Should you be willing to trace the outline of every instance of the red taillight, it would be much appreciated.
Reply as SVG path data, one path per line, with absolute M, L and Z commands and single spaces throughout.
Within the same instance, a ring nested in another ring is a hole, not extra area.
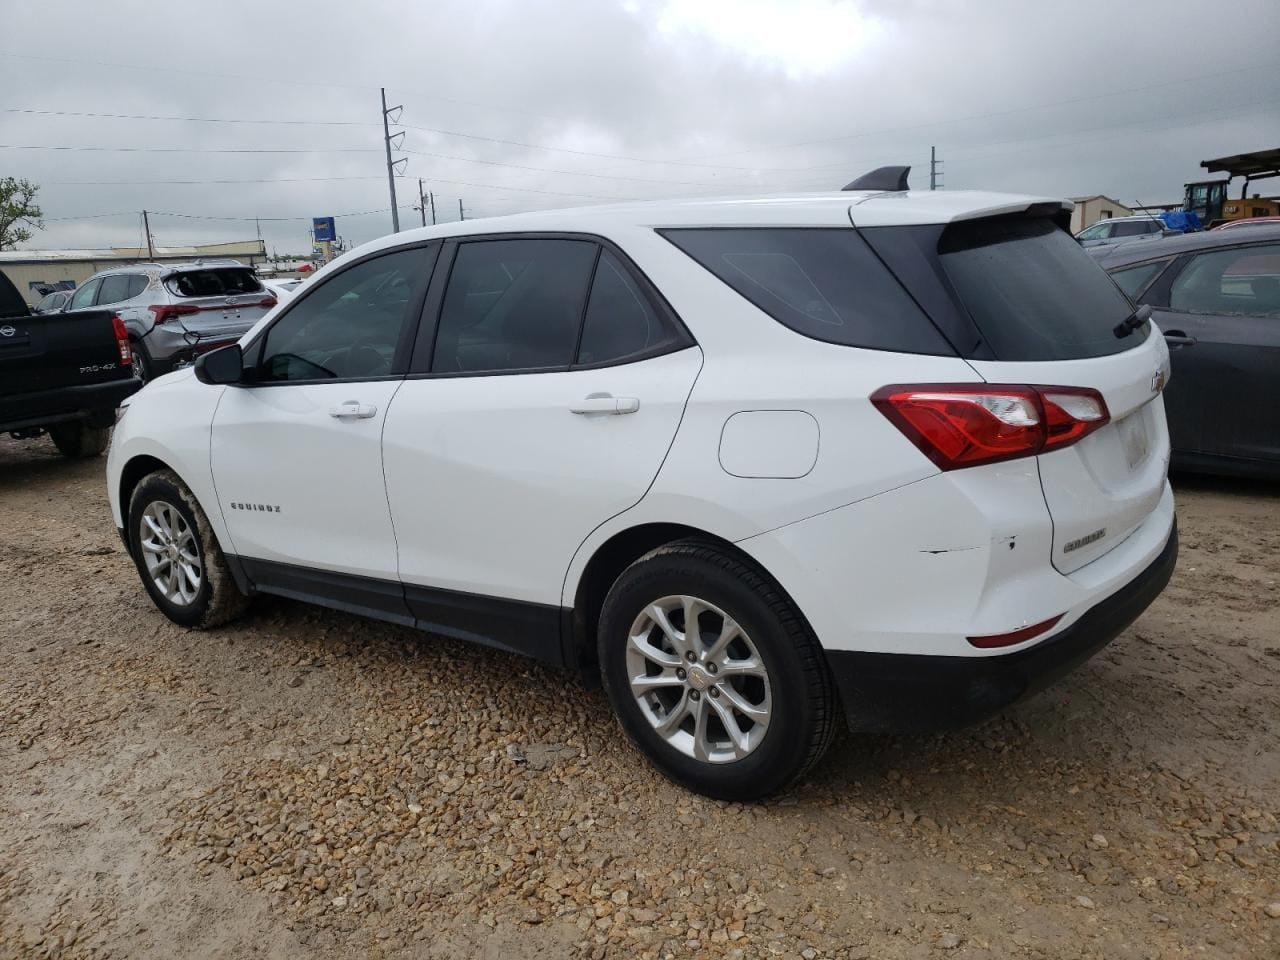
M 177 317 L 198 313 L 200 308 L 190 304 L 168 304 L 164 305 L 152 305 L 147 308 L 154 314 L 156 324 L 163 324 Z
M 268 296 L 261 300 L 257 305 L 265 309 L 270 309 L 277 305 L 278 301 L 275 297 Z
M 944 471 L 1034 455 L 1074 443 L 1110 421 L 1105 402 L 1098 392 L 1089 388 L 977 384 L 888 385 L 872 394 L 871 401 L 907 438 Z
M 975 647 L 987 649 L 1014 645 L 1023 642 L 1048 631 L 1060 621 L 1063 615 L 1061 614 L 1049 619 L 1005 634 L 969 637 L 968 642 Z
M 119 361 L 122 366 L 132 365 L 132 354 L 127 330 L 123 321 L 119 314 L 115 314 L 112 318 L 113 331 L 116 339 L 119 353 Z

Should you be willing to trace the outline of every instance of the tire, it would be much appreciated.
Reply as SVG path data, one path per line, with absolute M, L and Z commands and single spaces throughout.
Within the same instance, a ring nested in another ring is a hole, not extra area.
M 101 454 L 108 444 L 110 433 L 110 427 L 94 427 L 82 421 L 51 426 L 48 431 L 53 442 L 61 454 L 70 459 L 78 459 L 95 457 Z
M 780 791 L 805 774 L 821 759 L 834 736 L 839 708 L 838 697 L 822 648 L 803 617 L 772 580 L 755 568 L 710 542 L 686 539 L 658 548 L 637 560 L 620 575 L 606 597 L 599 622 L 598 651 L 602 683 L 625 731 L 665 775 L 687 788 L 717 799 L 740 801 L 758 800 Z M 684 597 L 699 600 L 699 642 L 692 663 L 672 639 L 673 633 L 683 640 Z M 708 660 L 727 618 L 739 628 L 721 656 Z M 663 686 L 646 689 L 639 698 L 632 690 L 632 677 Z M 667 615 L 668 632 L 651 612 L 661 607 Z M 723 717 L 726 709 L 741 739 L 733 738 Z M 758 713 L 764 724 L 737 710 L 742 704 Z M 698 735 L 698 709 L 706 715 L 700 748 Z M 742 671 L 761 662 L 764 669 L 745 676 Z M 658 728 L 665 722 L 675 724 L 664 733 Z M 633 629 L 644 644 L 633 642 Z M 682 707 L 687 715 L 675 723 Z M 650 658 L 656 650 L 661 664 Z
M 134 370 L 138 378 L 144 383 L 149 382 L 152 378 L 152 361 L 146 348 L 139 340 L 130 340 L 130 348 Z
M 155 604 L 173 623 L 202 630 L 225 624 L 247 609 L 249 598 L 239 591 L 207 517 L 190 490 L 172 471 L 164 470 L 148 474 L 136 487 L 130 499 L 127 518 L 130 550 L 144 586 Z

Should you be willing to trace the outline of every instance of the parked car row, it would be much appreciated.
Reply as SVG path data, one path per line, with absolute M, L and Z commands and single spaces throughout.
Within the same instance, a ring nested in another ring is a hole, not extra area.
M 55 291 L 42 298 L 31 311 L 38 315 L 93 309 L 111 309 L 119 315 L 129 335 L 133 369 L 144 382 L 190 362 L 202 353 L 235 341 L 280 300 L 292 295 L 304 281 L 292 279 L 259 278 L 252 268 L 235 261 L 199 261 L 190 263 L 162 264 L 147 263 L 124 265 L 95 273 L 74 291 Z

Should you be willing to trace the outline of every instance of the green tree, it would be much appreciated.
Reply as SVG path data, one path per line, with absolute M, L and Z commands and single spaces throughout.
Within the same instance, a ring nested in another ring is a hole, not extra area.
M 28 224 L 38 229 L 43 228 L 43 212 L 34 201 L 40 187 L 27 179 L 0 178 L 0 250 L 10 249 L 31 239 L 32 233 L 21 224 Z

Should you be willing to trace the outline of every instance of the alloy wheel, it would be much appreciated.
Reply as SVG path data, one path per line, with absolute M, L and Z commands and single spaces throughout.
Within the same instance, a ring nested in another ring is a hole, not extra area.
M 169 601 L 178 606 L 187 606 L 195 600 L 203 582 L 203 564 L 199 546 L 195 533 L 180 512 L 172 505 L 163 501 L 153 501 L 143 511 L 139 528 L 139 543 L 148 573 L 155 588 Z
M 762 743 L 772 715 L 771 686 L 763 658 L 746 632 L 724 611 L 702 599 L 686 595 L 666 596 L 647 605 L 632 624 L 627 641 L 626 668 L 632 695 L 651 726 L 671 747 L 696 760 L 713 763 L 729 763 L 746 757 Z

